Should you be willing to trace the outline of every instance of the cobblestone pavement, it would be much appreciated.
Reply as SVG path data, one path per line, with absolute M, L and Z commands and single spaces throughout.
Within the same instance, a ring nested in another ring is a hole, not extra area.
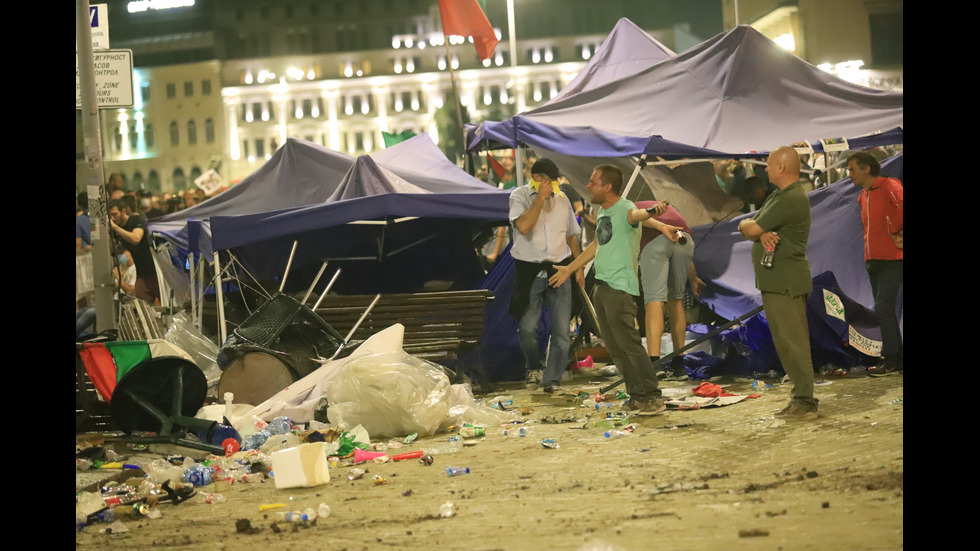
M 465 549 L 610 551 L 640 551 L 656 549 L 815 550 L 882 550 L 903 548 L 903 375 L 828 379 L 816 387 L 821 417 L 812 421 L 781 421 L 772 416 L 788 402 L 790 383 L 780 384 L 736 404 L 683 411 L 669 410 L 661 416 L 631 419 L 636 430 L 619 438 L 605 438 L 601 428 L 587 426 L 599 416 L 570 395 L 550 395 L 515 384 L 498 384 L 494 394 L 512 396 L 515 408 L 526 407 L 527 438 L 507 438 L 497 426 L 455 454 L 438 455 L 432 467 L 400 463 L 370 466 L 370 472 L 384 474 L 390 483 L 379 487 L 366 480 L 348 481 L 345 466 L 333 470 L 329 486 L 287 492 L 295 504 L 329 502 L 334 512 L 316 526 L 277 531 L 269 513 L 258 513 L 258 504 L 282 501 L 285 495 L 270 483 L 232 489 L 228 502 L 213 507 L 196 500 L 167 511 L 162 519 L 133 526 L 119 542 L 90 530 L 76 535 L 76 549 L 96 549 L 113 543 L 133 548 L 182 549 L 260 549 L 274 551 L 306 547 L 312 549 Z M 593 392 L 610 383 L 611 379 L 581 376 L 562 385 Z M 749 379 L 712 379 L 732 394 L 754 395 Z M 471 474 L 449 478 L 443 470 L 446 465 L 469 466 Z M 447 501 L 458 504 L 456 517 L 439 518 L 439 505 Z M 234 521 L 249 518 L 254 534 L 235 532 Z M 663 389 L 694 385 L 694 381 L 663 381 Z M 445 434 L 421 439 L 419 446 L 445 439 Z M 540 445 L 546 437 L 560 444 L 556 449 Z

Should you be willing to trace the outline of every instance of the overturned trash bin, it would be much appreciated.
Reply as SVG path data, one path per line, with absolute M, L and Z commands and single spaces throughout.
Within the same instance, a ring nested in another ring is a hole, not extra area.
M 224 453 L 225 445 L 230 441 L 240 442 L 241 436 L 234 428 L 212 421 L 194 418 L 195 413 L 202 407 L 207 391 L 207 381 L 203 373 L 193 362 L 177 356 L 165 356 L 151 358 L 136 365 L 121 376 L 112 391 L 109 404 L 113 422 L 129 436 L 126 440 L 133 443 L 170 443 L 203 450 L 212 453 Z M 152 436 L 143 436 L 135 433 L 152 433 Z M 188 433 L 193 434 L 196 438 L 189 438 Z

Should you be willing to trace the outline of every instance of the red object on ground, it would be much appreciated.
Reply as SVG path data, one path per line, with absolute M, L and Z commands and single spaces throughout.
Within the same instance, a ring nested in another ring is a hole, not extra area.
M 396 461 L 409 459 L 420 458 L 424 455 L 423 450 L 418 450 L 413 452 L 409 452 L 392 456 L 391 460 Z

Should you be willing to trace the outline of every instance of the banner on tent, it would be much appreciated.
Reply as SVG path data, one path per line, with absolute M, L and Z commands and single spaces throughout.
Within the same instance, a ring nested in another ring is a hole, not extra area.
M 874 340 L 861 335 L 854 327 L 849 325 L 849 345 L 865 355 L 873 357 L 880 357 L 881 353 L 882 345 L 881 341 Z
M 863 354 L 874 357 L 880 356 L 882 345 L 880 341 L 872 339 L 862 334 L 852 325 L 848 323 L 848 344 Z M 845 302 L 835 293 L 825 288 L 822 291 L 824 299 L 825 310 L 827 315 L 847 323 L 846 314 Z

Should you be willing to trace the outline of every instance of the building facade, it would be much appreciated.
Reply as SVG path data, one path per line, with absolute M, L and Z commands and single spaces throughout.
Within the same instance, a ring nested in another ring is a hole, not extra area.
M 455 109 L 453 85 L 470 121 L 500 120 L 548 101 L 581 70 L 619 19 L 626 17 L 678 53 L 734 25 L 734 0 L 650 0 L 642 3 L 626 0 L 486 0 L 486 12 L 500 39 L 492 59 L 480 61 L 472 45 L 459 38 L 442 36 L 437 0 L 288 1 L 256 0 L 109 0 L 111 48 L 133 49 L 137 102 L 132 109 L 104 110 L 100 116 L 105 171 L 122 173 L 126 188 L 166 193 L 194 187 L 194 179 L 214 167 L 229 186 L 259 168 L 287 138 L 301 138 L 354 156 L 384 148 L 384 133 L 427 132 L 438 141 L 458 129 L 437 124 L 439 110 Z M 739 23 L 750 23 L 772 39 L 789 33 L 801 46 L 793 52 L 814 64 L 824 63 L 808 54 L 823 51 L 824 23 L 808 26 L 807 21 L 823 21 L 820 5 L 834 4 L 834 18 L 868 24 L 869 8 L 887 11 L 889 2 L 738 0 Z M 845 32 L 827 39 L 831 43 L 848 40 L 866 43 L 868 36 Z M 852 54 L 828 51 L 828 63 L 844 61 Z M 510 39 L 511 20 L 516 31 Z

